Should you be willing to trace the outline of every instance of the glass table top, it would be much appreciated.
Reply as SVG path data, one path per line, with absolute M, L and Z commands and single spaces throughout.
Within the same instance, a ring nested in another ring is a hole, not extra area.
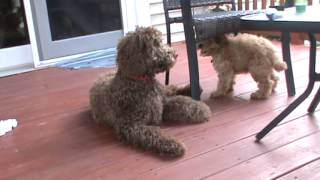
M 296 13 L 296 11 L 295 7 L 287 8 L 283 11 L 279 11 L 268 9 L 265 13 L 261 13 L 252 15 L 249 15 L 241 17 L 242 20 L 246 20 L 265 21 L 269 21 L 268 16 L 267 18 L 266 13 L 274 13 L 275 19 L 274 17 L 273 21 L 287 21 L 306 22 L 320 22 L 320 6 L 318 5 L 315 5 L 311 6 L 307 6 L 306 11 L 303 13 Z

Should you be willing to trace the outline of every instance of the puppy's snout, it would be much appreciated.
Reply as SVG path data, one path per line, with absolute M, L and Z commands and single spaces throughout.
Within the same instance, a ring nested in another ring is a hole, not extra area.
M 178 55 L 175 51 L 173 54 L 173 58 L 176 59 L 177 59 Z
M 159 62 L 158 67 L 160 69 L 166 69 L 167 65 L 164 61 L 160 61 L 162 62 Z
M 203 48 L 203 44 L 201 42 L 199 45 L 198 43 L 198 48 L 201 48 L 199 49 Z
M 176 59 L 178 55 L 177 54 L 173 48 L 167 47 L 166 50 L 167 54 L 168 54 L 174 59 Z
M 175 63 L 176 60 L 178 55 L 174 49 L 170 47 L 165 46 L 167 47 L 165 47 L 165 51 L 167 58 L 166 57 L 167 61 L 172 62 L 170 63 L 169 64 L 173 63 L 171 64 Z

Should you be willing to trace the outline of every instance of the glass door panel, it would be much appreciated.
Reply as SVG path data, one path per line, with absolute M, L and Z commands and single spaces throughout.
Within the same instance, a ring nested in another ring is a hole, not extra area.
M 38 40 L 38 47 L 40 51 L 40 60 L 44 60 L 81 53 L 108 48 L 115 47 L 119 39 L 123 36 L 120 0 L 32 0 L 32 6 L 34 10 L 34 18 L 36 30 L 36 36 Z
M 33 65 L 33 59 L 31 47 L 29 37 L 24 7 L 23 0 L 0 0 L 0 71 L 6 71 L 13 68 L 20 67 L 28 65 L 29 66 Z
M 51 32 L 51 36 L 53 41 L 70 38 L 100 33 L 111 31 L 120 30 L 122 29 L 122 26 L 120 10 L 120 5 L 119 1 L 105 0 L 47 0 L 47 4 L 49 20 Z
M 1 0 L 0 3 L 0 49 L 29 44 L 29 39 L 26 21 L 24 9 L 23 2 L 18 0 Z

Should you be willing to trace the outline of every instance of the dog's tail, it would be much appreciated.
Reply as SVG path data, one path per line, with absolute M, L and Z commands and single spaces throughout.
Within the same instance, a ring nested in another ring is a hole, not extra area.
M 287 69 L 287 64 L 279 59 L 280 58 L 274 58 L 273 64 L 273 68 L 277 71 L 279 72 Z
M 183 155 L 185 151 L 185 148 L 183 144 L 179 142 L 175 139 L 163 133 L 159 127 L 153 126 L 149 126 L 141 124 L 136 124 L 132 125 L 125 125 L 117 126 L 115 129 L 117 134 L 120 138 L 122 140 L 133 145 L 140 147 L 144 149 L 153 151 L 161 155 L 163 155 L 173 157 L 178 157 Z

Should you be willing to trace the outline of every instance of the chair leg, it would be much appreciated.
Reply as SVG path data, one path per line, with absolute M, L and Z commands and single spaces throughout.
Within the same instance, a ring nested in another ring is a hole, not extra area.
M 192 98 L 196 100 L 200 100 L 200 95 L 199 74 L 197 54 L 195 35 L 193 30 L 193 23 L 191 9 L 191 5 L 190 0 L 183 0 L 185 1 L 181 1 L 182 9 L 182 13 L 184 29 L 185 36 L 187 49 L 188 59 L 190 79 L 191 89 L 191 94 Z
M 170 18 L 166 16 L 166 23 L 167 39 L 167 43 L 170 47 L 171 45 L 171 29 L 170 25 L 171 25 L 169 21 L 171 21 L 168 19 Z M 169 84 L 170 70 L 167 70 L 165 74 L 165 85 L 168 85 Z

